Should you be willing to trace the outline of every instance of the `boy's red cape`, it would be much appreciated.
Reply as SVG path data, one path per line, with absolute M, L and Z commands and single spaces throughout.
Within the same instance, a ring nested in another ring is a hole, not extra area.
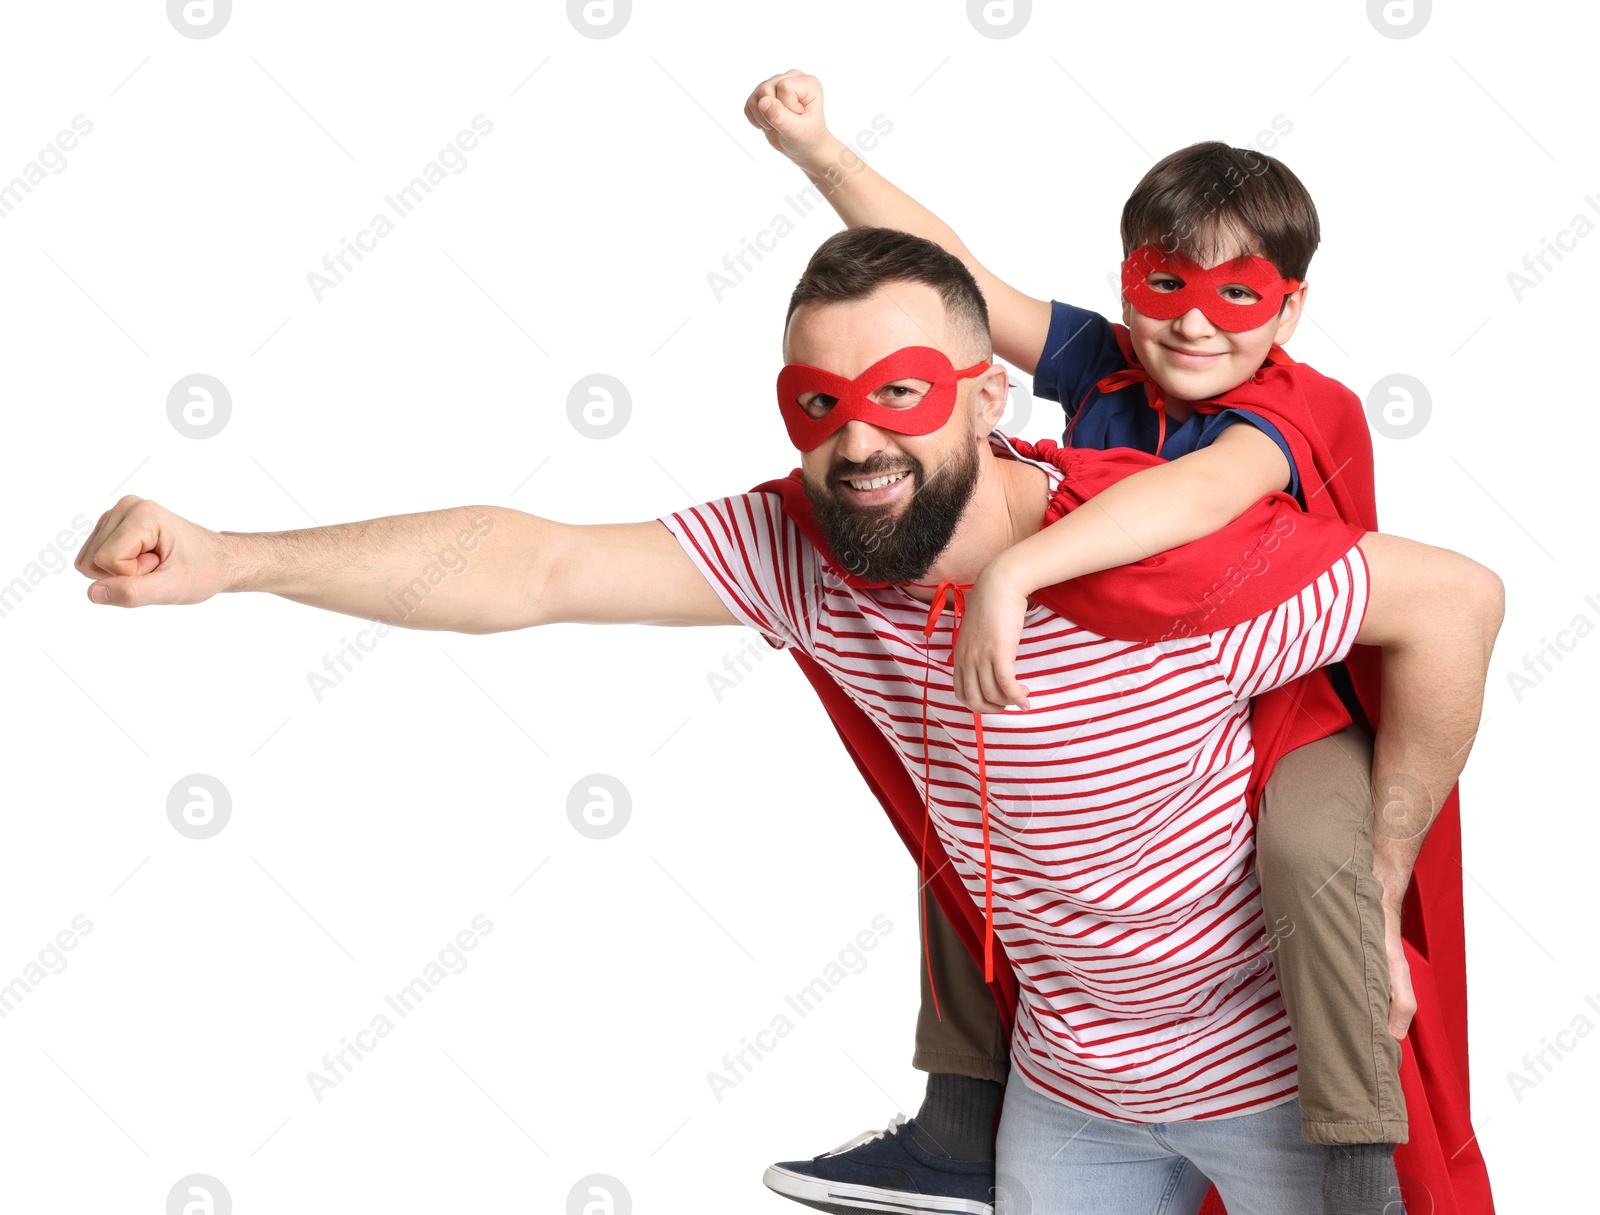
M 1270 494 L 1233 524 L 1211 536 L 1140 562 L 1038 590 L 1032 599 L 1095 633 L 1120 640 L 1149 641 L 1226 629 L 1268 611 L 1322 575 L 1364 532 L 1377 530 L 1371 449 L 1361 405 L 1352 392 L 1274 349 L 1257 377 L 1198 409 L 1245 408 L 1271 421 L 1290 443 L 1307 508 L 1285 493 Z M 1409 1140 L 1394 1155 L 1408 1215 L 1493 1215 L 1489 1178 L 1470 1120 L 1465 960 L 1458 795 L 1452 788 L 1421 850 L 1405 901 L 1402 929 L 1418 1008 L 1402 1048 L 1401 1080 L 1409 1119 Z M 820 665 L 799 649 L 790 648 L 859 769 L 914 857 L 926 846 L 926 883 L 981 969 L 985 917 L 956 874 L 935 832 L 926 830 L 926 807 L 897 751 L 874 723 Z M 1344 729 L 1352 720 L 1325 672 L 1321 670 L 1253 701 L 1256 762 L 1248 792 L 1252 814 L 1275 762 L 1291 749 Z M 1136 449 L 1092 450 L 1009 439 L 1019 453 L 1060 467 L 1066 475 L 1044 514 L 1047 524 L 1123 477 L 1163 461 Z M 847 583 L 868 587 L 833 559 L 796 470 L 754 489 L 779 494 L 785 512 Z M 1380 704 L 1378 652 L 1358 645 L 1345 661 L 1362 707 L 1376 729 Z M 1017 981 L 1009 965 L 997 964 L 991 987 L 1008 1034 L 1016 1011 Z M 1201 1215 L 1219 1215 L 1225 1210 L 1214 1188 Z M 1122 326 L 1114 327 L 1131 367 L 1137 367 Z

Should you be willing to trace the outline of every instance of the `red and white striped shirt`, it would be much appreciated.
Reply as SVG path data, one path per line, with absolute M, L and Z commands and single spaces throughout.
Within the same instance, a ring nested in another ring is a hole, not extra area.
M 1249 698 L 1344 657 L 1355 639 L 1369 599 L 1366 560 L 1354 546 L 1317 581 L 1269 612 L 1226 630 L 1155 643 L 1120 642 L 1089 632 L 1040 605 L 1028 610 L 1014 671 L 1030 689 L 1031 711 L 985 714 L 983 726 L 990 808 L 995 926 L 1020 980 L 1011 1059 L 1027 1083 L 1051 1097 L 1103 1117 L 1140 1122 L 1241 1115 L 1289 1100 L 1297 1093 L 1295 1045 L 1270 959 L 1271 945 L 1252 859 L 1253 836 L 1244 793 L 1253 762 Z M 695 506 L 661 518 L 733 613 L 779 648 L 798 646 L 828 671 L 892 742 L 931 809 L 933 824 L 970 894 L 982 906 L 985 880 L 973 715 L 953 696 L 951 611 L 945 610 L 929 645 L 922 635 L 929 607 L 898 588 L 848 587 L 770 495 L 751 492 Z M 1023 457 L 996 431 L 994 451 L 1041 467 L 1053 492 L 1063 474 L 1051 464 Z M 924 787 L 923 679 L 928 678 L 930 787 Z

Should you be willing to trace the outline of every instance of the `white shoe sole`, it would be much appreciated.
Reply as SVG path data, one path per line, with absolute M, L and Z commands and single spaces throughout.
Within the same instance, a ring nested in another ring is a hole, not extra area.
M 774 1192 L 825 1211 L 839 1213 L 862 1211 L 892 1212 L 898 1215 L 993 1215 L 993 1204 L 949 1197 L 913 1194 L 864 1185 L 829 1182 L 801 1175 L 773 1165 L 764 1174 L 763 1183 Z

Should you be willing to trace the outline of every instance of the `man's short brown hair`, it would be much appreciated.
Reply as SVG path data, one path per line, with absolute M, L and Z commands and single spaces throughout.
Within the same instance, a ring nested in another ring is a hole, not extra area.
M 1303 279 L 1320 239 L 1319 219 L 1311 196 L 1299 179 L 1281 161 L 1259 152 L 1212 141 L 1187 146 L 1161 159 L 1142 178 L 1126 202 L 1120 219 L 1124 258 L 1134 249 L 1153 242 L 1202 264 L 1216 262 L 1228 235 L 1270 260 L 1282 276 Z
M 937 289 L 946 310 L 980 347 L 979 358 L 992 357 L 992 341 L 986 302 L 974 278 L 963 262 L 932 241 L 897 229 L 865 226 L 846 229 L 826 239 L 813 254 L 791 296 L 784 329 L 798 306 L 818 302 L 844 302 L 866 298 L 890 281 L 916 281 Z

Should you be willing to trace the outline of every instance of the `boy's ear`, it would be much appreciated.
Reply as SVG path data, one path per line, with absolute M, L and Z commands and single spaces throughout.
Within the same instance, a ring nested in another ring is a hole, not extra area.
M 1305 306 L 1305 302 L 1308 292 L 1308 284 L 1303 283 L 1296 291 L 1285 296 L 1278 320 L 1278 328 L 1274 340 L 1275 344 L 1282 346 L 1289 341 L 1297 327 Z

